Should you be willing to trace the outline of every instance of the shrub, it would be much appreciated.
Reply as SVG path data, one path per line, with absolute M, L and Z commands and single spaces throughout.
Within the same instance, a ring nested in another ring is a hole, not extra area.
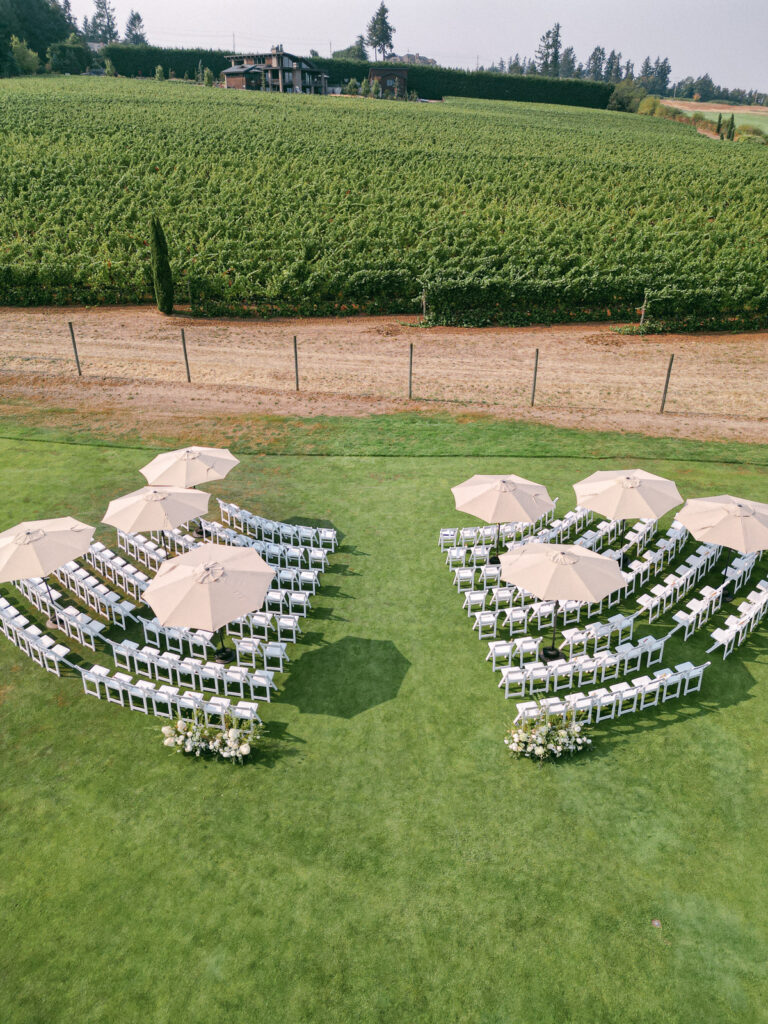
M 637 112 L 640 104 L 646 96 L 646 90 L 631 78 L 627 78 L 617 84 L 608 102 L 608 109 L 627 112 Z
M 212 87 L 214 84 L 214 78 L 212 70 L 206 66 L 203 73 L 203 80 L 204 86 L 208 87 Z
M 155 68 L 154 76 L 156 81 L 164 81 L 165 77 L 163 67 L 162 65 L 158 64 Z
M 105 75 L 112 77 L 117 77 L 117 73 L 113 63 L 108 57 L 105 63 Z
M 157 217 L 153 216 L 151 223 L 151 266 L 156 300 L 159 311 L 169 316 L 173 312 L 174 296 L 174 283 L 169 258 L 166 238 L 162 227 Z
M 74 33 L 69 36 L 67 40 L 62 42 L 51 44 L 47 52 L 47 58 L 52 72 L 64 74 L 81 74 L 88 68 L 91 62 L 91 53 L 79 37 Z
M 638 113 L 642 115 L 655 116 L 660 103 L 657 97 L 653 96 L 645 96 L 640 102 L 638 108 Z
M 39 71 L 40 61 L 38 54 L 29 47 L 25 41 L 20 39 L 13 34 L 10 39 L 10 46 L 12 54 L 19 71 L 22 75 L 34 75 Z

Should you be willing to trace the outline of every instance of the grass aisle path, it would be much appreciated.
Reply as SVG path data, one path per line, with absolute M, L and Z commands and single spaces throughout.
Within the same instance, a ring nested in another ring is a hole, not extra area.
M 435 542 L 438 526 L 453 523 L 449 487 L 474 472 L 512 471 L 544 481 L 568 508 L 571 483 L 595 467 L 586 459 L 248 457 L 230 479 L 210 489 L 272 516 L 332 521 L 344 534 L 281 697 L 265 710 L 270 739 L 260 760 L 239 770 L 223 764 L 193 763 L 162 748 L 154 721 L 84 696 L 77 679 L 45 676 L 2 639 L 0 643 L 0 817 L 3 1019 L 7 1024 L 206 1021 L 499 1023 L 762 1021 L 768 948 L 765 880 L 768 675 L 764 638 L 757 632 L 744 652 L 706 676 L 700 702 L 682 714 L 678 706 L 644 714 L 642 722 L 601 727 L 593 754 L 545 769 L 509 761 L 501 742 L 513 701 L 505 705 L 454 592 Z M 141 484 L 136 471 L 149 457 L 140 451 L 2 440 L 1 528 L 20 519 L 69 513 L 97 523 L 109 498 Z M 644 468 L 676 477 L 684 494 L 734 492 L 768 500 L 764 469 L 648 461 Z

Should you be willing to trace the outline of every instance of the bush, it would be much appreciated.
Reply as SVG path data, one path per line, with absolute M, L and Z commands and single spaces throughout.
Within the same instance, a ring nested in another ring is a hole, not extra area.
M 105 75 L 112 77 L 117 77 L 117 73 L 113 63 L 108 57 L 105 63 Z
M 645 96 L 640 102 L 638 108 L 638 113 L 642 115 L 655 116 L 660 105 L 660 102 L 658 98 L 654 96 Z
M 209 87 L 213 87 L 214 83 L 214 78 L 212 70 L 206 66 L 203 73 L 203 80 L 204 86 Z
M 608 109 L 633 113 L 637 112 L 640 104 L 646 96 L 646 90 L 631 78 L 627 78 L 617 84 L 608 102 Z
M 82 74 L 89 66 L 91 62 L 91 52 L 74 32 L 66 41 L 52 44 L 47 50 L 47 59 L 52 72 L 64 74 Z
M 165 81 L 163 66 L 159 64 L 155 67 L 154 76 L 156 81 Z
M 151 266 L 156 300 L 159 311 L 167 315 L 173 313 L 174 295 L 174 283 L 168 253 L 167 243 L 163 229 L 157 217 L 153 217 L 151 223 Z
M 19 71 L 22 75 L 33 75 L 38 72 L 40 65 L 40 59 L 37 53 L 28 47 L 26 41 L 20 39 L 13 34 L 10 39 L 10 46 L 12 54 Z

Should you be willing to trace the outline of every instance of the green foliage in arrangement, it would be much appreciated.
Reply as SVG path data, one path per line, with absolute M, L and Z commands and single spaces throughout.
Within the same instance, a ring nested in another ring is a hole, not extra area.
M 529 323 L 538 320 L 608 319 L 633 320 L 648 288 L 654 316 L 728 327 L 765 318 L 768 225 L 762 214 L 768 191 L 765 147 L 717 144 L 670 120 L 564 107 L 453 100 L 440 104 L 367 102 L 332 98 L 251 93 L 102 78 L 35 79 L 3 81 L 0 108 L 0 305 L 153 302 L 147 211 L 155 211 L 172 241 L 176 299 L 203 314 L 250 308 L 261 316 L 418 312 L 425 286 L 430 317 L 458 323 Z
M 174 283 L 169 258 L 166 238 L 162 227 L 157 217 L 152 217 L 150 230 L 151 238 L 151 260 L 153 280 L 156 300 L 158 308 L 164 314 L 169 315 L 173 312 L 174 294 Z

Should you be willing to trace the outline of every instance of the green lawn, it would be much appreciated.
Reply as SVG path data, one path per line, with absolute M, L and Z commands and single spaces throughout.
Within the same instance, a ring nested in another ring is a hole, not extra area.
M 598 727 L 592 753 L 545 768 L 510 760 L 501 741 L 514 704 L 504 702 L 435 545 L 438 528 L 458 521 L 448 487 L 475 472 L 513 471 L 545 483 L 564 509 L 574 504 L 571 486 L 614 452 L 677 480 L 684 496 L 729 491 L 768 501 L 765 449 L 725 446 L 581 435 L 522 425 L 454 424 L 439 455 L 427 455 L 435 423 L 396 418 L 323 425 L 326 449 L 358 454 L 301 455 L 302 432 L 286 426 L 276 445 L 297 455 L 242 455 L 242 465 L 212 491 L 276 517 L 331 521 L 344 535 L 280 697 L 264 709 L 268 741 L 258 760 L 243 767 L 189 761 L 162 748 L 157 722 L 84 696 L 78 679 L 46 676 L 0 637 L 1 804 L 0 973 L 4 1024 L 118 1022 L 467 1022 L 506 1024 L 764 1021 L 767 1006 L 766 769 L 768 762 L 768 650 L 760 631 L 729 661 L 712 665 L 699 698 Z M 62 442 L 29 433 L 0 440 L 0 529 L 22 519 L 69 513 L 97 523 L 109 498 L 141 484 L 137 472 L 154 451 Z M 691 652 L 699 661 L 706 637 Z

